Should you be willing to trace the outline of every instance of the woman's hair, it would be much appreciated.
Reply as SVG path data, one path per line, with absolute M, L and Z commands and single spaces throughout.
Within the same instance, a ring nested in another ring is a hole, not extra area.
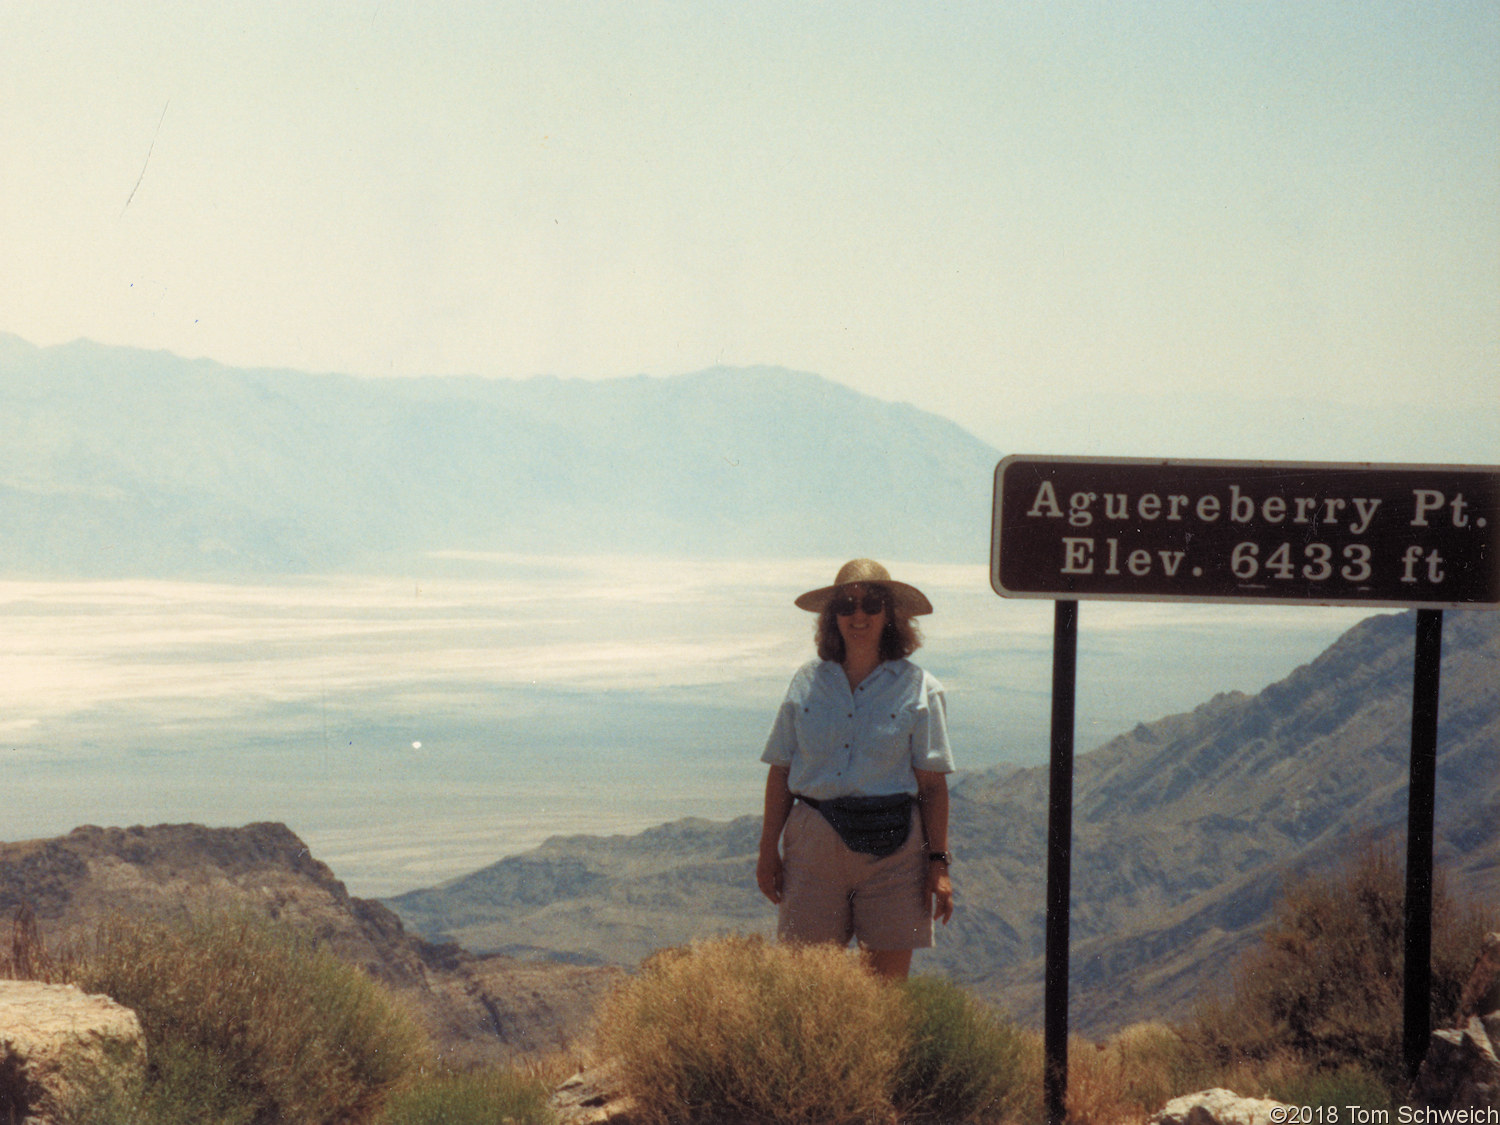
M 865 588 L 883 594 L 886 605 L 886 622 L 880 639 L 879 656 L 882 661 L 906 658 L 923 644 L 919 629 L 909 615 L 897 611 L 893 597 L 886 587 L 871 584 Z M 817 652 L 820 659 L 842 663 L 846 654 L 845 645 L 831 601 L 818 616 L 815 631 Z

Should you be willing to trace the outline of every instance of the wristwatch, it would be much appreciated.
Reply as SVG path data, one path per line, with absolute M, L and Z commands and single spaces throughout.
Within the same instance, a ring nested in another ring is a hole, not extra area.
M 950 852 L 944 851 L 934 851 L 929 853 L 928 857 L 930 862 L 940 862 L 946 864 L 951 865 L 952 861 L 952 856 Z

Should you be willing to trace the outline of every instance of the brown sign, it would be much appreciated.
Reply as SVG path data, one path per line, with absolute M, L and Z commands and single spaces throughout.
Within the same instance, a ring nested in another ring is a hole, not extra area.
M 1224 601 L 1435 608 L 1500 607 L 1500 467 L 1248 462 L 1010 456 L 996 467 L 990 580 L 996 592 L 1007 597 L 1215 602 Z

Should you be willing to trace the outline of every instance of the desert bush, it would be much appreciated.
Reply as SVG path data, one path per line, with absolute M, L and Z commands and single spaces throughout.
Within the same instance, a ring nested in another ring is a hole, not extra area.
M 1263 1061 L 1286 1052 L 1312 1068 L 1329 1071 L 1358 1066 L 1392 1089 L 1402 1082 L 1404 1070 L 1401 1047 L 1404 934 L 1404 870 L 1392 843 L 1364 843 L 1343 867 L 1326 876 L 1309 876 L 1287 885 L 1260 943 L 1237 965 L 1230 998 L 1201 1004 L 1190 1033 L 1215 1064 Z M 1437 879 L 1433 891 L 1431 1018 L 1435 1027 L 1452 1017 L 1488 922 L 1478 910 L 1454 902 Z
M 288 1125 L 353 1125 L 370 1120 L 389 1094 L 427 1054 L 427 1038 L 399 1002 L 366 975 L 292 931 L 259 919 L 221 915 L 175 925 L 118 916 L 101 925 L 89 945 L 72 953 L 67 964 L 68 980 L 89 991 L 104 993 L 136 1011 L 145 1031 L 151 1064 L 148 1080 L 129 1116 L 117 1107 L 96 1110 L 91 1120 L 130 1122 L 276 1122 Z
M 553 1119 L 548 1106 L 551 1087 L 541 1080 L 507 1071 L 478 1071 L 465 1073 L 445 1073 L 419 1079 L 392 1096 L 379 1120 L 379 1125 L 492 1125 L 496 1122 L 509 1122 L 513 1125 L 545 1125 Z
M 893 1101 L 904 1119 L 956 1122 L 1014 1121 L 1040 1105 L 1040 1054 L 1025 1034 L 978 1004 L 966 991 L 938 977 L 917 976 L 903 987 L 909 1010 L 906 1040 L 896 1078 Z
M 776 946 L 756 938 L 734 937 L 658 953 L 644 962 L 638 975 L 615 992 L 604 1004 L 598 1034 L 602 1051 L 617 1060 L 625 1092 L 636 1099 L 639 1117 L 647 1123 L 675 1123 L 730 1119 L 750 1123 L 838 1125 L 888 1120 L 906 1023 L 903 991 L 878 981 L 848 952 L 829 946 Z

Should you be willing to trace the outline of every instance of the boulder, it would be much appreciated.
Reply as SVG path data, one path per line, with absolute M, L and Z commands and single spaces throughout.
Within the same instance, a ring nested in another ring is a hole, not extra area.
M 1500 1062 L 1485 1022 L 1476 1016 L 1463 1029 L 1442 1029 L 1432 1033 L 1428 1049 L 1409 1097 L 1413 1105 L 1439 1111 L 1484 1108 L 1500 1109 Z
M 144 1035 L 136 1013 L 106 997 L 87 994 L 70 985 L 0 980 L 0 1120 L 35 1125 L 57 1125 L 80 1100 L 111 1087 L 125 1088 L 143 1078 L 146 1058 Z
M 1284 1104 L 1274 1100 L 1243 1097 L 1228 1089 L 1214 1088 L 1172 1099 L 1150 1119 L 1151 1125 L 1271 1125 L 1286 1121 L 1285 1116 L 1280 1114 L 1273 1118 L 1272 1111 L 1287 1109 Z

